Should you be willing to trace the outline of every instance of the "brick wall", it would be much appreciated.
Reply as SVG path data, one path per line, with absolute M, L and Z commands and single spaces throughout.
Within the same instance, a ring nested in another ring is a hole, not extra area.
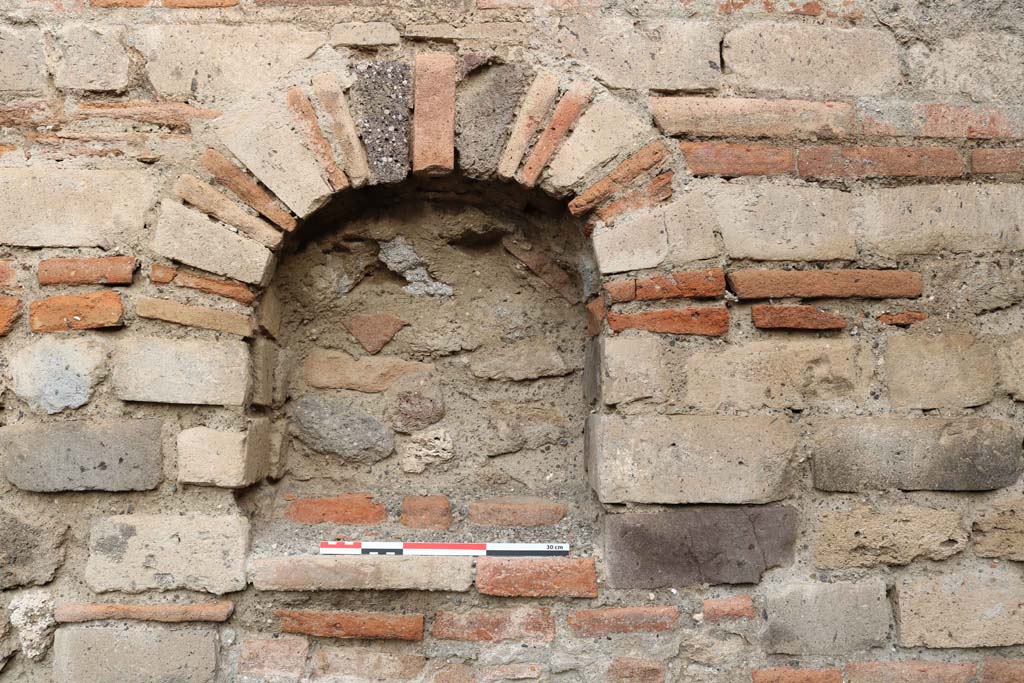
M 365 682 L 1007 683 L 1024 681 L 1024 497 L 1021 424 L 1024 275 L 1024 12 L 1018 3 L 899 3 L 870 0 L 572 0 L 4 0 L 0 6 L 0 339 L 4 386 L 0 452 L 0 680 L 48 682 Z M 317 557 L 318 540 L 350 539 L 570 541 L 572 558 Z

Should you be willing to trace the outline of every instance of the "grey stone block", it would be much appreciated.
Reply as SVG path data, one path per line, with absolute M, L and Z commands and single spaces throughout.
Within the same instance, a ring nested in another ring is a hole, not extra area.
M 888 635 L 891 613 L 884 582 L 879 579 L 868 579 L 858 582 L 816 583 L 790 584 L 770 590 L 766 598 L 768 623 L 766 649 L 772 653 L 798 655 L 836 655 L 861 651 L 884 643 Z
M 409 171 L 412 70 L 408 64 L 397 61 L 361 63 L 353 68 L 358 80 L 349 91 L 354 116 L 365 147 L 372 174 L 376 183 L 395 183 L 404 180 Z
M 125 625 L 92 625 L 63 626 L 56 631 L 53 670 L 55 683 L 212 683 L 216 677 L 218 638 L 216 631 L 209 628 L 174 628 L 139 624 Z
M 685 508 L 653 513 L 629 513 L 609 515 L 605 518 L 605 566 L 609 585 L 614 588 L 642 588 L 649 589 L 702 584 L 737 584 L 758 582 L 766 569 L 786 563 L 792 558 L 797 531 L 797 514 L 795 509 L 783 506 L 717 507 L 706 506 Z
M 862 491 L 888 489 L 956 491 L 990 490 L 1014 484 L 1021 472 L 1021 433 L 1012 422 L 977 418 L 853 418 L 821 421 L 811 431 L 808 446 L 813 462 L 814 486 L 829 491 Z
M 305 445 L 318 452 L 337 455 L 347 461 L 373 463 L 389 456 L 394 450 L 394 435 L 390 428 L 341 397 L 322 394 L 308 394 L 296 400 L 292 414 L 293 419 L 292 430 Z
M 64 546 L 68 525 L 54 521 L 36 524 L 23 517 L 0 509 L 0 590 L 29 585 L 41 585 L 49 582 L 64 561 Z
M 116 491 L 149 490 L 158 486 L 162 478 L 161 433 L 162 421 L 158 419 L 78 421 L 60 423 L 11 425 L 0 429 L 0 451 L 3 455 L 4 471 L 8 480 L 22 490 L 41 492 L 74 491 Z
M 459 166 L 466 176 L 474 178 L 489 178 L 495 176 L 508 132 L 529 82 L 529 74 L 522 66 L 502 64 L 482 68 L 466 77 L 458 86 L 456 105 L 456 136 L 455 140 Z
M 33 410 L 54 414 L 69 408 L 77 408 L 85 404 L 91 399 L 94 388 L 106 373 L 106 351 L 100 344 L 88 339 L 63 339 L 47 336 L 18 351 L 10 357 L 12 388 L 18 397 L 26 401 Z

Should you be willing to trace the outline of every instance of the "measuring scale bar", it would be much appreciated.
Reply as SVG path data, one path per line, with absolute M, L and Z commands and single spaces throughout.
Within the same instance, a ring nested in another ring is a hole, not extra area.
M 421 556 L 519 556 L 526 557 L 569 556 L 570 544 L 556 543 L 438 543 L 404 542 L 350 542 L 320 542 L 320 555 L 398 555 Z

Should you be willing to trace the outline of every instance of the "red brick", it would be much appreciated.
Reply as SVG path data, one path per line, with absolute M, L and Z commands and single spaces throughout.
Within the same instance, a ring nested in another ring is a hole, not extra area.
M 468 665 L 460 663 L 447 664 L 429 678 L 429 683 L 477 683 L 477 678 L 472 668 Z
M 13 128 L 26 127 L 33 127 L 48 123 L 55 123 L 63 118 L 63 101 L 52 102 L 41 100 L 26 100 L 0 104 L 0 127 L 9 127 Z
M 949 148 L 895 147 L 859 147 L 822 146 L 800 148 L 797 163 L 799 176 L 811 178 L 921 177 L 955 177 L 963 175 L 966 171 L 965 163 L 956 149 Z
M 431 495 L 429 496 L 408 496 L 403 499 L 400 518 L 400 523 L 405 527 L 436 530 L 448 530 L 452 520 L 450 504 L 448 498 L 442 495 Z
M 729 331 L 729 313 L 726 307 L 692 307 L 676 309 L 662 309 L 631 314 L 608 313 L 608 323 L 613 331 L 618 332 L 629 329 L 636 329 L 667 334 L 678 334 L 708 336 L 723 336 Z
M 74 118 L 79 119 L 105 118 L 112 119 L 123 119 L 173 128 L 189 129 L 193 119 L 213 119 L 220 115 L 221 111 L 199 108 L 182 102 L 162 102 L 146 100 L 135 100 L 131 101 L 83 101 L 77 104 Z M 232 0 L 236 5 L 238 0 Z
M 974 106 L 964 106 L 940 103 L 928 103 L 917 106 L 924 120 L 920 129 L 911 133 L 918 136 L 933 138 L 1002 139 L 1020 138 L 1024 133 L 1024 122 L 1002 108 L 984 105 Z
M 703 601 L 703 615 L 705 623 L 713 623 L 758 617 L 750 595 L 739 595 L 733 597 L 718 599 L 708 599 Z
M 846 328 L 846 320 L 842 316 L 826 312 L 811 306 L 795 305 L 791 306 L 777 305 L 754 305 L 752 309 L 752 316 L 755 327 L 761 329 L 821 330 L 839 330 Z
M 30 306 L 30 328 L 36 332 L 51 332 L 118 327 L 122 325 L 124 309 L 120 294 L 111 290 L 78 295 L 60 295 L 32 302 Z
M 148 0 L 89 0 L 90 7 L 101 8 L 138 8 L 148 6 Z
M 0 260 L 0 288 L 7 289 L 18 288 L 18 275 L 14 261 L 8 261 Z
M 412 139 L 412 163 L 413 173 L 423 175 L 442 175 L 450 173 L 454 170 L 455 101 L 458 66 L 456 60 L 452 55 L 441 53 L 417 54 L 415 62 L 414 93 L 414 109 Z
M 166 265 L 154 264 L 151 269 L 150 280 L 157 284 L 172 284 L 231 299 L 247 305 L 255 301 L 256 295 L 248 286 L 238 282 L 203 276 L 187 273 Z
M 149 621 L 172 623 L 187 622 L 225 622 L 234 611 L 234 604 L 226 599 L 218 602 L 179 604 L 134 604 L 112 603 L 58 603 L 54 613 L 54 619 L 59 623 L 75 623 L 102 620 L 126 620 Z
M 341 169 L 334 158 L 332 149 L 323 132 L 318 121 L 316 112 L 308 95 L 301 86 L 294 86 L 288 89 L 286 96 L 287 104 L 304 136 L 306 145 L 318 160 L 326 175 L 327 179 L 335 190 L 345 190 L 350 184 L 346 175 Z
M 243 680 L 260 681 L 280 681 L 284 683 L 300 680 L 305 672 L 309 643 L 305 638 L 284 636 L 286 637 L 269 637 L 247 638 L 242 644 L 238 667 L 238 671 Z
M 0 295 L 0 337 L 7 335 L 12 329 L 14 324 L 20 316 L 22 305 L 21 300 L 15 297 Z
M 796 169 L 796 156 L 793 149 L 764 144 L 748 144 L 705 142 L 691 142 L 683 141 L 679 145 L 691 173 L 697 176 L 718 176 L 731 177 L 761 175 L 780 175 L 793 174 Z
M 15 151 L 17 148 L 15 145 L 6 143 L 0 143 L 0 157 L 4 156 L 4 155 Z
M 423 614 L 398 614 L 359 612 L 328 612 L 301 610 L 277 610 L 273 613 L 282 620 L 282 632 L 345 639 L 380 639 L 414 641 L 422 640 L 425 619 Z
M 671 170 L 654 177 L 647 185 L 642 188 L 629 193 L 619 199 L 605 205 L 595 212 L 588 222 L 588 230 L 592 231 L 594 224 L 598 222 L 610 223 L 620 216 L 653 206 L 670 198 L 673 194 L 672 182 L 675 175 Z
M 605 679 L 605 683 L 664 683 L 666 676 L 666 666 L 661 662 L 628 657 L 620 657 L 613 660 L 608 667 Z
M 576 81 L 558 102 L 547 126 L 540 135 L 534 147 L 525 161 L 521 174 L 523 184 L 529 187 L 535 186 L 541 173 L 554 154 L 561 143 L 593 97 L 593 88 L 588 82 Z
M 529 527 L 553 525 L 563 519 L 566 513 L 566 506 L 560 503 L 534 497 L 503 497 L 474 501 L 469 504 L 468 517 L 471 523 L 484 526 L 515 527 Z
M 974 149 L 971 154 L 971 162 L 972 172 L 977 173 L 995 174 L 1002 173 L 1024 173 L 1024 148 L 997 148 L 993 149 Z
M 163 0 L 163 6 L 170 8 L 220 8 L 236 6 L 239 0 Z
M 368 314 L 352 315 L 341 319 L 341 323 L 368 353 L 375 354 L 384 348 L 394 337 L 408 323 L 392 315 L 380 313 L 382 314 Z
M 569 597 L 592 598 L 598 595 L 595 560 L 588 558 L 545 558 L 531 559 L 488 557 L 481 557 L 477 563 L 476 585 L 478 592 L 487 595 L 510 597 Z
M 725 295 L 726 283 L 724 270 L 719 267 L 702 271 L 682 271 L 645 279 L 619 281 L 605 284 L 605 288 L 613 302 L 640 300 L 653 300 L 671 298 L 713 298 Z
M 887 313 L 879 315 L 876 319 L 881 323 L 900 327 L 909 327 L 918 322 L 928 319 L 929 315 L 923 312 L 913 311 L 908 310 L 897 313 Z
M 769 137 L 811 136 L 829 138 L 844 136 L 855 131 L 854 107 L 846 103 L 793 100 L 772 100 L 751 98 L 695 97 L 651 97 L 650 102 L 657 123 L 667 134 L 687 134 L 716 136 Z
M 658 165 L 668 157 L 668 151 L 663 142 L 656 141 L 649 144 L 622 162 L 608 175 L 585 190 L 570 202 L 568 206 L 571 213 L 576 216 L 586 213 L 624 189 L 641 175 Z
M 1008 660 L 986 659 L 983 665 L 983 673 L 979 683 L 1021 683 L 1024 679 L 1024 660 Z
M 803 669 L 783 667 L 760 669 L 752 671 L 752 683 L 843 683 L 841 671 L 837 669 Z
M 680 615 L 679 608 L 672 606 L 649 606 L 647 607 L 633 607 L 605 608 L 589 610 L 579 610 L 571 612 L 566 620 L 577 636 L 600 636 L 619 633 L 656 632 L 669 631 L 676 627 Z
M 203 165 L 219 183 L 233 192 L 245 203 L 257 212 L 287 231 L 293 231 L 297 226 L 297 221 L 288 211 L 284 209 L 272 195 L 221 153 L 209 148 L 202 157 Z
M 589 337 L 594 337 L 600 334 L 603 327 L 603 323 L 607 313 L 604 299 L 600 295 L 588 303 L 585 307 L 586 311 L 587 325 L 586 332 Z
M 385 521 L 387 517 L 386 506 L 373 502 L 373 495 L 368 493 L 354 493 L 328 498 L 302 498 L 291 501 L 285 512 L 286 517 L 295 522 L 309 524 L 329 523 L 360 525 L 372 525 Z
M 502 240 L 503 247 L 518 260 L 571 304 L 579 303 L 580 299 L 572 277 L 553 260 L 548 254 L 531 244 L 520 239 L 505 236 Z
M 480 683 L 502 683 L 513 680 L 532 680 L 541 678 L 544 672 L 544 667 L 539 664 L 506 664 L 480 667 Z
M 510 641 L 524 641 L 540 643 L 549 643 L 555 638 L 555 622 L 549 608 L 524 608 L 513 609 L 475 610 L 461 613 L 449 612 L 440 612 L 435 616 L 432 633 L 435 638 L 449 640 L 491 642 Z
M 848 664 L 845 669 L 846 683 L 877 683 L 881 681 L 888 683 L 973 683 L 977 670 L 977 663 L 956 664 L 933 662 L 867 662 Z
M 748 269 L 728 273 L 728 280 L 732 291 L 741 299 L 792 298 L 849 298 L 854 297 L 878 299 L 891 298 L 916 298 L 922 295 L 923 283 L 920 273 L 894 270 L 868 270 L 864 269 L 793 271 Z
M 61 284 L 70 285 L 93 284 L 132 284 L 133 274 L 137 266 L 137 260 L 131 256 L 113 256 L 115 257 L 49 259 L 41 261 L 38 266 L 38 280 L 41 285 L 54 285 Z

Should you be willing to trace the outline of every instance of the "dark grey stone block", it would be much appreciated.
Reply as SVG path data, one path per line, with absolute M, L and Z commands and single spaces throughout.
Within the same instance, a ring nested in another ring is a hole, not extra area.
M 374 182 L 378 184 L 397 183 L 405 179 L 409 172 L 411 107 L 412 103 L 412 71 L 410 65 L 398 61 L 365 62 L 356 66 L 357 81 L 350 90 L 353 115 L 363 141 Z

